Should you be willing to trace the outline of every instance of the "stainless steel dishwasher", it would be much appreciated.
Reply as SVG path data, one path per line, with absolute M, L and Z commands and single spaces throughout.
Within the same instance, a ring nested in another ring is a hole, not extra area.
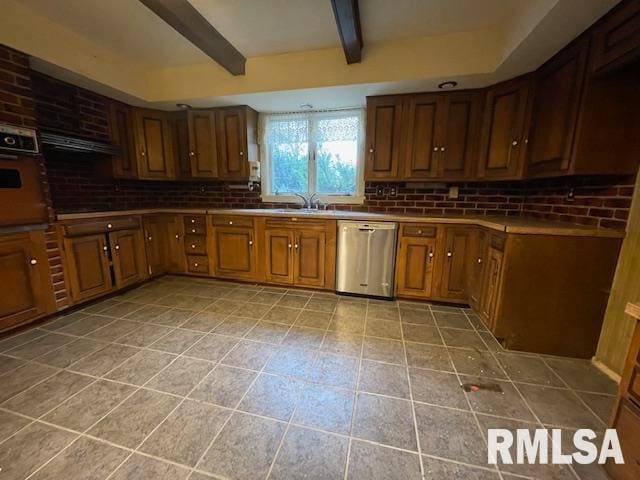
M 343 293 L 350 293 L 384 297 L 393 297 L 396 240 L 397 224 L 393 222 L 364 222 L 340 220 L 338 224 L 337 275 L 337 291 Z

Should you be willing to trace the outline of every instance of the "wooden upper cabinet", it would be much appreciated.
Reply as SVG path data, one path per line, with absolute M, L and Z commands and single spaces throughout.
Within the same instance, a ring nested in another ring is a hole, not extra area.
M 427 298 L 432 296 L 433 283 L 433 261 L 436 245 L 436 237 L 422 236 L 407 236 L 403 235 L 399 241 L 396 270 L 396 293 L 401 296 L 406 296 L 422 298 Z
M 189 155 L 191 166 L 191 176 L 197 178 L 214 178 L 218 177 L 218 150 L 216 138 L 216 122 L 214 110 L 189 110 L 188 115 Z
M 501 83 L 489 88 L 486 93 L 482 124 L 477 175 L 479 178 L 516 179 L 521 177 L 524 164 L 524 155 L 526 151 L 526 121 L 529 86 L 529 80 L 526 76 L 516 79 Z
M 109 249 L 105 234 L 99 234 L 67 238 L 64 239 L 64 248 L 68 270 L 68 277 L 71 289 L 71 295 L 74 301 L 80 301 L 101 295 L 108 292 L 112 289 L 112 282 L 109 261 Z
M 290 284 L 294 283 L 294 275 L 293 252 L 294 235 L 292 231 L 287 229 L 265 229 L 265 277 L 268 282 L 272 282 Z
M 406 102 L 405 115 L 403 122 L 406 135 L 403 153 L 405 159 L 404 164 L 404 178 L 432 178 L 438 175 L 436 159 L 439 154 L 439 150 L 442 143 L 442 126 L 440 120 L 445 108 L 444 96 L 436 94 L 418 94 L 409 96 Z
M 0 331 L 28 321 L 53 310 L 53 293 L 49 276 L 49 270 L 43 232 L 35 231 L 4 235 L 0 236 L 0 279 L 2 283 L 3 292 L 0 296 Z
M 136 230 L 124 230 L 110 233 L 109 238 L 111 250 L 116 287 L 119 288 L 138 282 L 148 276 L 141 230 Z
M 121 153 L 113 158 L 113 173 L 115 178 L 136 178 L 138 175 L 133 115 L 131 107 L 120 102 L 112 101 L 109 106 L 109 117 L 111 142 L 121 148 Z
M 249 160 L 258 160 L 257 137 L 257 112 L 246 106 L 230 107 L 217 109 L 216 121 L 217 125 L 217 133 L 219 148 L 218 175 L 220 178 L 241 180 L 249 178 Z
M 629 0 L 620 2 L 595 29 L 594 34 L 593 57 L 592 68 L 598 72 L 603 72 L 622 67 L 640 58 L 640 0 Z
M 471 244 L 474 231 L 470 228 L 466 227 L 447 227 L 444 231 L 444 247 L 439 256 L 442 267 L 441 273 L 442 273 L 439 296 L 442 298 L 453 299 L 466 299 L 467 295 L 467 286 L 469 262 L 469 252 L 471 252 Z
M 187 112 L 182 111 L 168 113 L 172 135 L 173 157 L 174 155 L 176 177 L 182 179 L 191 177 L 191 156 L 189 155 L 190 149 L 189 129 L 188 124 Z
M 254 231 L 253 227 L 218 227 L 215 228 L 214 237 L 214 246 L 213 251 L 214 257 L 215 275 L 233 278 L 250 279 L 255 277 L 256 273 L 256 248 L 254 244 Z
M 296 285 L 312 287 L 325 287 L 325 265 L 326 237 L 325 232 L 310 230 L 296 230 L 294 236 L 294 249 L 295 253 L 294 270 L 294 282 Z
M 446 101 L 446 108 L 443 115 L 442 124 L 444 142 L 440 146 L 440 154 L 438 160 L 438 172 L 437 177 L 444 179 L 469 179 L 473 174 L 477 142 L 477 137 L 481 99 L 478 91 L 462 91 L 453 93 L 447 93 L 445 97 Z
M 367 97 L 367 117 L 365 151 L 365 180 L 375 180 L 398 179 L 401 172 L 400 168 L 402 133 L 402 115 L 403 101 L 401 96 Z
M 589 38 L 583 37 L 562 51 L 539 69 L 534 75 L 535 81 L 534 100 L 527 156 L 527 173 L 536 176 L 543 176 L 547 174 L 562 174 L 569 170 L 581 103 L 584 89 Z
M 171 136 L 171 130 L 169 124 L 167 112 L 145 109 L 139 109 L 135 108 L 134 113 L 139 177 L 149 179 L 173 179 L 175 169 Z

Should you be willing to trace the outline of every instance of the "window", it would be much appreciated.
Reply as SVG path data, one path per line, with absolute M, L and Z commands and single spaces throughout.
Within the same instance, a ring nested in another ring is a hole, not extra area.
M 322 203 L 351 203 L 355 204 L 363 202 L 362 133 L 362 110 L 343 110 L 337 111 L 284 114 L 266 114 L 261 116 L 262 136 L 261 146 L 262 200 L 272 202 L 300 202 L 295 193 L 308 195 L 315 194 Z

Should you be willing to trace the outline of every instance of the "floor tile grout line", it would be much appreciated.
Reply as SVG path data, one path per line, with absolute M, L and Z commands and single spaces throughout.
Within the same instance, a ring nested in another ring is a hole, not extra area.
M 483 432 L 480 422 L 476 413 L 467 394 L 463 391 L 464 396 L 479 432 Z M 456 376 L 459 385 L 461 386 L 462 384 L 459 373 L 449 349 L 450 348 L 445 346 L 449 360 L 453 368 L 453 371 Z M 496 464 L 493 469 L 498 475 L 502 480 L 503 478 L 502 474 L 500 470 Z M 441 333 L 440 328 L 436 320 L 436 327 L 439 334 L 444 344 L 444 338 Z M 481 433 L 482 438 L 485 446 L 488 450 L 487 438 Z
M 403 352 L 405 363 L 404 368 L 408 386 L 412 417 L 414 429 L 414 433 L 416 441 L 421 476 L 424 480 L 426 475 L 424 463 L 422 455 L 422 451 L 420 439 L 420 432 L 418 426 L 415 404 L 413 394 L 413 388 L 409 371 L 409 365 L 406 347 L 406 341 L 404 333 L 404 329 L 402 319 L 402 313 L 397 301 L 396 306 L 398 312 L 400 327 L 400 336 L 401 334 Z M 432 311 L 431 314 L 433 316 Z

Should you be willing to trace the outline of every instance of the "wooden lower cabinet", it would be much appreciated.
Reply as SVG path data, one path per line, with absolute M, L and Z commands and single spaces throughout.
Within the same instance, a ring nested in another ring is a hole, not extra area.
M 325 232 L 321 232 L 310 230 L 297 230 L 294 235 L 294 283 L 299 286 L 316 287 L 321 288 L 325 286 L 325 267 L 326 237 Z
M 47 258 L 44 236 L 43 231 L 33 231 L 0 235 L 0 277 L 4 294 L 0 295 L 0 331 L 28 322 L 54 310 L 55 305 Z
M 142 232 L 139 230 L 126 230 L 115 232 L 109 234 L 109 239 L 112 255 L 112 261 L 116 288 L 121 288 L 139 282 L 148 276 Z
M 67 269 L 67 274 L 70 285 L 71 295 L 74 302 L 80 301 L 96 297 L 111 291 L 113 285 L 110 268 L 109 248 L 105 234 L 90 235 L 66 238 L 63 240 Z
M 481 317 L 491 330 L 495 330 L 496 320 L 496 311 L 498 303 L 499 290 L 501 283 L 501 276 L 503 257 L 503 252 L 493 248 L 489 248 L 487 258 L 487 265 L 484 273 L 485 277 L 483 281 L 482 293 L 480 298 L 479 311 Z
M 169 273 L 185 273 L 185 254 L 183 238 L 185 237 L 182 217 L 179 215 L 168 215 L 166 219 L 167 239 L 167 247 L 168 257 L 166 260 L 166 268 Z
M 414 236 L 411 235 L 410 226 L 401 225 L 401 234 L 398 246 L 396 269 L 396 295 L 401 296 L 423 298 L 428 298 L 432 297 L 434 270 L 433 265 L 434 253 L 437 245 L 435 232 L 435 228 L 429 230 L 429 235 L 422 236 L 427 227 L 415 227 Z
M 256 247 L 254 244 L 254 237 L 255 235 L 253 227 L 240 227 L 215 227 L 213 235 L 213 248 L 211 249 L 213 253 L 214 271 L 216 276 L 228 278 L 249 279 L 254 279 L 256 275 Z
M 468 271 L 470 262 L 469 257 L 472 252 L 471 245 L 474 233 L 474 228 L 470 227 L 445 227 L 443 230 L 443 246 L 438 255 L 440 262 L 441 269 L 440 273 L 439 298 L 453 300 L 466 300 L 467 294 Z
M 143 220 L 144 235 L 146 255 L 149 275 L 154 276 L 160 275 L 164 273 L 168 270 L 167 264 L 169 235 L 163 216 L 145 216 Z
M 478 311 L 481 307 L 482 298 L 484 286 L 484 281 L 488 252 L 488 233 L 483 229 L 478 229 L 475 234 L 473 245 L 473 253 L 470 257 L 470 265 L 468 271 L 469 276 L 468 283 L 468 300 L 469 304 L 474 310 Z
M 272 282 L 286 284 L 293 284 L 294 280 L 293 251 L 294 234 L 292 230 L 278 229 L 267 229 L 265 232 L 265 278 L 267 282 Z

